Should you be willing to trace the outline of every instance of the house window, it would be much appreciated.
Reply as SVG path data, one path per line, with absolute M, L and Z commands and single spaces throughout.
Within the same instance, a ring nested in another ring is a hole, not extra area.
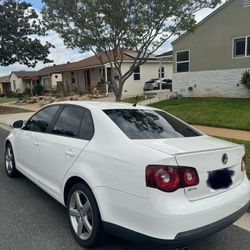
M 244 37 L 240 38 L 234 39 L 233 44 L 233 56 L 236 57 L 243 57 L 250 56 L 250 37 Z
M 247 56 L 250 56 L 250 37 L 248 37 L 247 42 Z
M 137 66 L 134 70 L 134 80 L 140 80 L 140 66 Z
M 187 72 L 189 71 L 190 55 L 190 54 L 188 50 L 186 51 L 182 51 L 176 52 L 176 69 L 177 73 L 182 72 Z
M 71 72 L 71 83 L 74 84 L 75 82 L 75 72 Z
M 249 7 L 250 5 L 250 0 L 243 0 L 243 6 L 245 7 Z
M 16 80 L 13 80 L 13 87 L 15 91 L 16 89 Z
M 165 69 L 164 67 L 160 67 L 158 71 L 158 78 L 164 78 L 165 76 L 165 71 L 164 73 Z

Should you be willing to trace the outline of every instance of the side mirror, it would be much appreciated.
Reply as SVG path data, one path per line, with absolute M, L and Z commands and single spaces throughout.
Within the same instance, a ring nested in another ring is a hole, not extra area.
M 24 126 L 25 122 L 23 120 L 20 120 L 13 122 L 12 127 L 18 129 L 22 128 Z

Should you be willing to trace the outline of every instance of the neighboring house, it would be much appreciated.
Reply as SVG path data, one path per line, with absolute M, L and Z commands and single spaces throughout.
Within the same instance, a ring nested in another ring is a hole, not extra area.
M 245 86 L 240 84 L 240 81 L 243 71 L 250 68 L 250 0 L 229 0 L 198 24 L 194 32 L 187 32 L 172 43 L 173 47 L 174 59 L 173 90 L 185 96 L 214 96 L 237 97 L 250 97 L 250 92 Z
M 111 69 L 107 57 L 104 55 L 102 59 L 104 65 L 101 64 L 99 60 L 96 56 L 92 56 L 74 63 L 69 63 L 61 65 L 56 66 L 58 71 L 58 72 L 62 73 L 62 77 L 64 86 L 67 90 L 76 88 L 80 90 L 84 93 L 91 93 L 94 87 L 100 88 L 101 84 L 101 79 L 105 79 L 109 83 L 111 76 Z M 151 56 L 146 63 L 135 69 L 134 73 L 128 78 L 124 85 L 123 92 L 123 97 L 139 95 L 143 94 L 143 87 L 145 82 L 153 78 L 159 78 L 160 66 L 161 64 L 162 68 L 162 76 L 166 78 L 172 78 L 172 57 L 164 58 L 160 58 L 153 56 Z M 124 73 L 132 66 L 133 60 L 136 55 L 134 52 L 130 51 L 128 52 L 123 52 L 123 61 L 121 70 Z M 107 85 L 101 88 L 103 92 L 109 92 L 112 90 Z
M 13 71 L 10 76 L 11 90 L 11 91 L 16 92 L 20 92 L 20 93 L 24 92 L 27 87 L 29 87 L 33 86 L 37 84 L 41 84 L 44 88 L 45 90 L 49 90 L 49 91 L 56 88 L 57 86 L 57 82 L 62 82 L 62 75 L 60 74 L 56 74 L 49 68 L 53 68 L 53 65 L 52 67 L 48 67 L 37 71 Z
M 34 71 L 13 71 L 10 75 L 11 91 L 15 92 L 19 92 L 21 93 L 25 91 L 25 88 L 29 87 L 31 83 L 31 76 L 36 72 Z
M 6 95 L 10 90 L 11 92 L 11 87 L 10 82 L 9 75 L 5 76 L 0 77 L 0 94 Z

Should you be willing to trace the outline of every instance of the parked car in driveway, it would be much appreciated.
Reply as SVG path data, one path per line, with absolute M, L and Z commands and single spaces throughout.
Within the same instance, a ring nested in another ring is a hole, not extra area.
M 159 79 L 152 79 L 149 81 L 145 82 L 143 90 L 145 91 L 157 90 L 162 89 L 170 89 L 171 92 L 172 90 L 172 80 L 170 79 L 162 78 L 161 80 Z M 160 84 L 162 84 L 161 86 L 160 88 Z
M 244 146 L 211 137 L 202 133 L 179 119 L 161 110 L 149 107 L 120 103 L 86 102 L 63 102 L 49 105 L 34 114 L 27 122 L 17 120 L 13 125 L 13 130 L 5 141 L 5 170 L 8 177 L 14 177 L 21 172 L 67 208 L 67 217 L 73 236 L 82 247 L 91 247 L 102 242 L 108 233 L 139 241 L 161 243 L 173 247 L 183 246 L 194 240 L 214 233 L 230 225 L 244 214 L 248 209 L 250 193 L 249 182 L 246 175 L 246 163 Z

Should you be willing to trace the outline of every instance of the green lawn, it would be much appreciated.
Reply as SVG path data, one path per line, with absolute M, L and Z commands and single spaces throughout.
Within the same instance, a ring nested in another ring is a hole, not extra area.
M 19 100 L 16 98 L 0 98 L 0 104 L 10 102 Z
M 247 163 L 247 175 L 250 180 L 250 141 L 245 141 L 233 139 L 224 138 L 220 138 L 226 140 L 239 144 L 244 144 L 245 146 L 246 151 Z
M 185 98 L 177 100 L 166 100 L 150 105 L 164 110 L 178 117 L 191 124 L 203 125 L 236 129 L 246 130 L 250 131 L 250 99 L 244 99 L 222 98 Z

